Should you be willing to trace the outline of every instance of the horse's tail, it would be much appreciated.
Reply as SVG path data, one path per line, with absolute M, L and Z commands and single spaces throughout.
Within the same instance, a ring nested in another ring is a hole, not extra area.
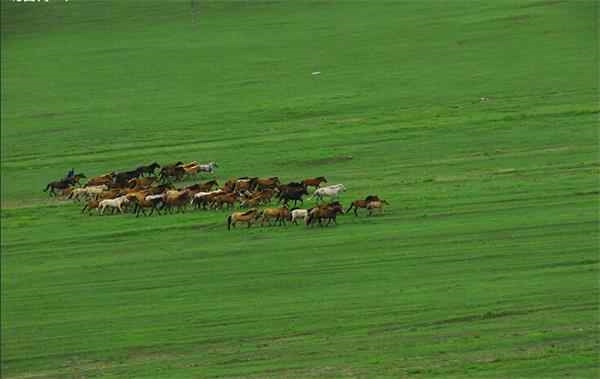
M 231 214 L 229 217 L 228 215 L 227 222 L 227 227 L 229 231 L 231 228 L 232 218 Z
M 50 189 L 51 185 L 52 184 L 48 184 L 44 190 L 42 191 L 45 192 L 46 192 Z
M 351 203 L 349 207 L 347 209 L 345 213 L 349 213 L 352 209 L 354 205 L 354 203 Z
M 391 205 L 385 200 L 381 200 L 381 202 L 387 205 Z

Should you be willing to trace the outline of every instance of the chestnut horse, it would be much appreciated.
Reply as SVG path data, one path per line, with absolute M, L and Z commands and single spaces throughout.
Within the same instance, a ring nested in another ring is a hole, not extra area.
M 320 184 L 324 182 L 327 183 L 327 181 L 325 177 L 321 176 L 319 177 L 313 178 L 309 178 L 302 181 L 303 185 L 307 187 L 311 186 L 317 188 L 319 188 Z
M 235 212 L 228 216 L 227 221 L 227 227 L 229 231 L 232 225 L 234 228 L 237 222 L 246 222 L 248 229 L 252 223 L 256 222 L 261 213 L 259 210 L 254 208 L 244 212 Z

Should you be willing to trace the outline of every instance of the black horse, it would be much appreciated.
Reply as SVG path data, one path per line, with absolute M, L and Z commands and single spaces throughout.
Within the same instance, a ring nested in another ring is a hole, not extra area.
M 144 174 L 154 175 L 155 170 L 161 167 L 157 162 L 154 162 L 149 165 L 145 166 L 143 166 L 143 165 L 136 168 L 136 170 L 139 174 L 140 176 L 144 176 Z

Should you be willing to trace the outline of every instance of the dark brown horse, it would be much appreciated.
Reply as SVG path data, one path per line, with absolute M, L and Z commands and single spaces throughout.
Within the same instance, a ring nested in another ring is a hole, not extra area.
M 71 177 L 48 183 L 46 187 L 42 192 L 47 192 L 51 196 L 56 196 L 56 190 L 60 190 L 63 191 L 68 188 L 72 186 L 78 185 L 81 179 L 87 177 L 83 174 L 77 174 Z

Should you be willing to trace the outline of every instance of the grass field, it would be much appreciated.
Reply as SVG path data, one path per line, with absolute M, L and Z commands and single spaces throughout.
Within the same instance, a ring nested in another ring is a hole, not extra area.
M 190 1 L 52 1 L 36 3 L 2 1 L 2 143 L 1 360 L 2 378 L 192 378 L 207 377 L 256 378 L 403 377 L 594 378 L 600 376 L 598 185 L 598 3 L 593 1 L 393 2 L 198 2 L 192 17 Z M 301 226 L 225 229 L 226 212 L 198 212 L 136 219 L 131 215 L 108 217 L 80 216 L 78 205 L 49 198 L 41 189 L 72 167 L 91 176 L 153 162 L 218 161 L 218 180 L 241 176 L 280 176 L 284 182 L 320 175 L 348 187 L 342 203 L 375 193 L 392 203 L 381 217 L 340 216 L 337 227 L 307 229 Z

